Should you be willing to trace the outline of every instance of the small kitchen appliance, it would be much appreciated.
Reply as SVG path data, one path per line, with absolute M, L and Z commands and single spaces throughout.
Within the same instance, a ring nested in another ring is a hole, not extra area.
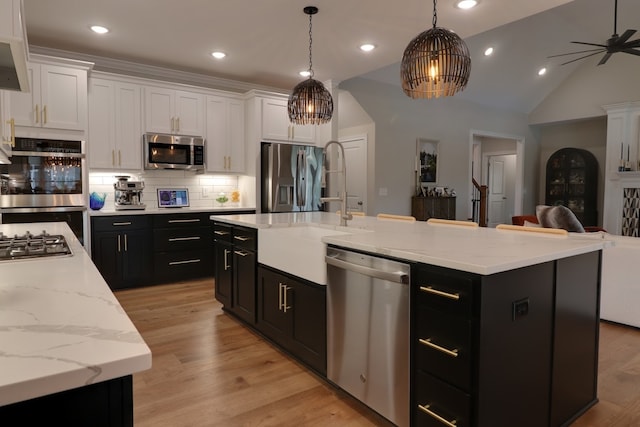
M 204 171 L 205 144 L 203 137 L 192 136 L 145 133 L 143 136 L 144 157 L 144 168 L 150 170 L 168 169 L 198 171 Z
M 142 210 L 146 208 L 146 206 L 142 201 L 142 195 L 144 187 L 144 181 L 129 181 L 130 176 L 116 176 L 117 180 L 114 184 L 115 194 L 115 210 Z

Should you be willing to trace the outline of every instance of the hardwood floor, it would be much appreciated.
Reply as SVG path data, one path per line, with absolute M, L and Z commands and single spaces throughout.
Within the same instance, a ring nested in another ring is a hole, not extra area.
M 136 427 L 265 426 L 391 426 L 385 420 L 349 396 L 331 386 L 222 311 L 221 306 L 214 298 L 212 279 L 120 291 L 114 293 L 152 350 L 153 368 L 134 375 L 134 412 Z M 640 425 L 640 330 L 605 322 L 600 327 L 600 342 L 598 403 L 575 422 L 574 427 L 627 427 Z

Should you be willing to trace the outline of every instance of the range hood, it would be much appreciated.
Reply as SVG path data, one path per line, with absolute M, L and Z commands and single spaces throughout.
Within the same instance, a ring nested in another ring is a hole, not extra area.
M 26 92 L 30 91 L 28 76 L 26 49 L 22 40 L 10 39 L 0 39 L 0 89 L 5 90 L 10 90 Z

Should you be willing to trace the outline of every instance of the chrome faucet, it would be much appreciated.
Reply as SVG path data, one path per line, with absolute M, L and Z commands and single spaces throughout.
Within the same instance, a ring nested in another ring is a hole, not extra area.
M 326 160 L 327 149 L 330 145 L 335 144 L 339 146 L 342 158 L 342 170 L 325 170 L 324 174 L 326 180 L 326 174 L 335 173 L 342 173 L 342 190 L 338 197 L 321 197 L 321 202 L 341 201 L 340 222 L 340 226 L 347 226 L 347 220 L 351 220 L 353 217 L 347 210 L 347 202 L 346 179 L 346 165 L 343 145 L 339 141 L 331 140 L 325 144 L 323 151 Z

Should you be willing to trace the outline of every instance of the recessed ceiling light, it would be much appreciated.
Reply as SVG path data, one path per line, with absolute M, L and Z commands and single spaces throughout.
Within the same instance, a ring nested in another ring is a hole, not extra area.
M 375 45 L 371 44 L 362 44 L 360 47 L 361 50 L 365 52 L 369 52 L 375 49 Z
M 461 9 L 470 9 L 474 7 L 478 4 L 478 0 L 461 0 L 456 3 L 456 7 L 460 8 Z
M 299 72 L 299 75 L 303 77 L 309 77 L 311 73 L 310 72 L 309 70 L 304 70 Z
M 538 71 L 538 75 L 541 76 L 545 74 L 546 74 L 547 70 L 544 66 L 543 68 L 542 68 Z
M 484 55 L 487 56 L 493 55 L 492 54 L 494 50 L 493 47 L 489 47 L 484 51 Z
M 90 29 L 94 32 L 98 34 L 104 34 L 109 32 L 109 29 L 105 27 L 97 25 L 95 25 L 90 27 Z
M 227 56 L 226 55 L 224 52 L 219 51 L 215 51 L 211 53 L 212 56 L 217 59 L 221 59 Z

